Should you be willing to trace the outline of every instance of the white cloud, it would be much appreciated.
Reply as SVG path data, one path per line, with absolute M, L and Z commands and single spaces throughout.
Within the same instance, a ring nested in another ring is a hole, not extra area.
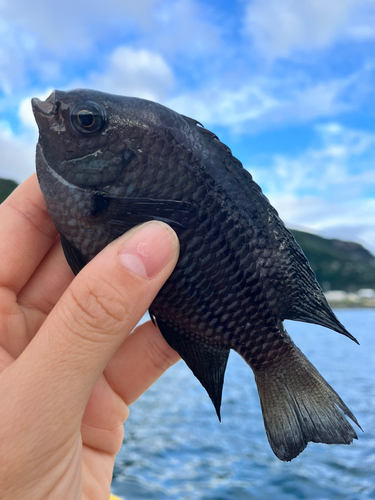
M 278 211 L 280 216 L 284 221 L 288 227 L 308 231 L 329 238 L 335 238 L 347 241 L 355 241 L 363 245 L 375 255 L 375 230 L 373 227 L 375 208 L 375 200 L 371 198 L 346 199 L 344 198 L 338 201 L 326 199 L 321 197 L 303 196 L 281 196 L 273 195 L 269 197 L 272 204 Z
M 35 119 L 32 111 L 31 100 L 33 97 L 37 97 L 42 100 L 44 100 L 51 94 L 54 89 L 50 88 L 43 92 L 36 92 L 29 96 L 22 99 L 20 103 L 18 112 L 18 116 L 22 125 L 28 129 L 37 130 Z
M 264 128 L 269 128 L 276 125 L 284 126 L 290 123 L 296 123 L 313 120 L 317 118 L 328 117 L 355 108 L 365 92 L 362 85 L 372 77 L 374 71 L 372 66 L 367 66 L 361 70 L 346 77 L 336 78 L 316 82 L 300 75 L 285 75 L 281 77 L 255 75 L 250 81 L 235 88 L 228 88 L 222 81 L 220 86 L 214 84 L 200 90 L 190 92 L 169 100 L 167 105 L 181 113 L 195 118 L 207 125 L 217 124 L 227 126 L 235 133 L 246 133 Z
M 256 174 L 257 178 L 262 185 L 266 185 L 268 194 L 277 194 L 281 192 L 285 195 L 291 195 L 305 193 L 326 193 L 331 199 L 338 196 L 352 198 L 361 192 L 372 188 L 375 192 L 375 171 L 373 167 L 375 160 L 375 133 L 363 131 L 348 129 L 336 123 L 330 123 L 315 127 L 319 143 L 319 147 L 307 149 L 304 153 L 296 157 L 281 155 L 274 155 L 265 169 L 254 166 L 249 166 L 249 170 Z M 339 193 L 334 191 L 339 186 Z M 269 175 L 271 169 L 273 176 Z
M 251 36 L 254 44 L 260 51 L 271 59 L 279 57 L 289 57 L 295 52 L 324 48 L 341 39 L 362 39 L 375 37 L 374 22 L 374 0 L 267 0 L 252 0 L 247 3 L 244 24 L 246 33 Z
M 31 2 L 24 0 L 3 0 L 0 5 L 0 90 L 9 94 L 24 90 L 30 76 L 34 79 L 36 74 L 39 82 L 64 79 L 64 65 L 81 59 L 84 71 L 92 60 L 99 57 L 97 47 L 109 40 L 113 43 L 113 37 L 128 37 L 135 33 L 139 34 L 144 30 L 152 28 L 151 24 L 154 8 L 163 0 L 107 0 L 105 3 L 67 0 L 62 5 L 59 1 L 35 0 Z
M 192 0 L 164 0 L 155 11 L 155 31 L 150 31 L 154 43 L 165 53 L 184 53 L 190 59 L 194 59 L 209 56 L 218 49 L 222 49 L 221 37 L 222 33 L 222 29 L 216 16 L 217 10 L 213 8 L 210 9 L 201 2 Z M 191 66 L 192 72 L 197 71 L 197 67 Z
M 212 88 L 210 87 L 173 98 L 168 101 L 168 105 L 172 108 L 181 113 L 195 118 L 207 124 L 219 124 L 231 127 L 236 127 L 240 124 L 257 119 L 265 115 L 272 110 L 281 106 L 282 102 L 277 98 L 272 97 L 271 93 L 266 89 L 263 90 L 258 82 L 252 85 L 248 84 L 233 90 L 216 86 Z
M 35 171 L 35 147 L 37 136 L 36 130 L 33 135 L 19 136 L 14 136 L 8 124 L 0 124 L 0 149 L 1 153 L 0 172 L 0 177 L 14 180 L 21 183 L 24 180 Z
M 155 52 L 149 50 L 143 49 L 138 50 L 123 46 L 120 46 L 111 54 L 102 73 L 93 73 L 89 75 L 85 82 L 74 82 L 71 86 L 84 86 L 115 94 L 135 96 L 157 101 L 163 100 L 166 94 L 174 84 L 174 79 L 172 71 L 161 55 Z
M 21 132 L 17 134 L 14 133 L 10 124 L 6 121 L 0 122 L 0 178 L 5 178 L 14 180 L 19 183 L 23 181 L 35 171 L 35 149 L 38 138 L 38 129 L 32 111 L 31 102 L 31 98 L 37 96 L 42 100 L 46 99 L 53 90 L 49 89 L 43 92 L 37 92 L 21 100 L 18 110 L 18 115 L 21 127 Z
M 154 7 L 159 4 L 161 0 L 106 0 L 105 5 L 101 2 L 96 2 L 65 0 L 63 4 L 58 0 L 35 0 L 31 3 L 27 0 L 20 0 L 16 2 L 9 0 L 3 0 L 0 6 L 1 17 L 7 24 L 9 29 L 17 33 L 22 33 L 28 37 L 28 46 L 34 46 L 41 42 L 50 52 L 60 54 L 68 49 L 77 51 L 90 49 L 96 40 L 105 38 L 115 28 L 121 28 L 127 33 L 134 27 L 134 23 L 141 27 L 146 27 L 151 21 Z
M 195 0 L 108 0 L 104 3 L 96 2 L 65 0 L 62 8 L 59 1 L 36 0 L 31 3 L 27 0 L 1 0 L 0 8 L 0 90 L 9 94 L 18 90 L 22 92 L 30 77 L 34 81 L 36 73 L 39 82 L 62 81 L 66 83 L 66 68 L 70 71 L 77 66 L 78 61 L 82 63 L 80 74 L 86 74 L 90 64 L 97 73 L 105 54 L 118 44 L 131 43 L 138 48 L 143 47 L 152 52 L 167 54 L 174 58 L 176 53 L 188 55 L 192 60 L 211 53 L 220 45 L 220 29 L 206 17 L 207 11 Z M 150 61 L 154 68 L 159 61 Z
M 0 92 L 10 95 L 14 87 L 18 87 L 22 81 L 24 73 L 23 69 L 26 63 L 27 59 L 31 55 L 32 50 L 27 42 L 28 37 L 26 37 L 24 33 L 17 33 L 17 30 L 8 24 L 5 20 L 0 18 Z M 0 6 L 0 17 L 1 15 L 1 4 Z
M 375 133 L 347 129 L 336 123 L 329 123 L 316 129 L 320 143 L 319 147 L 306 150 L 302 155 L 296 157 L 277 155 L 262 167 L 251 165 L 247 166 L 285 222 L 292 227 L 301 227 L 325 236 L 358 241 L 375 253 L 375 231 L 371 229 L 373 225 L 375 210 L 375 171 L 373 167 L 375 160 Z

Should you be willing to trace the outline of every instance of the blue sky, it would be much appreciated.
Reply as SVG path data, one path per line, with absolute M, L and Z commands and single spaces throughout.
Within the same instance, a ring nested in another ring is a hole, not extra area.
M 200 121 L 220 137 L 249 170 L 289 226 L 304 229 L 324 236 L 359 241 L 375 254 L 375 0 L 108 0 L 104 1 L 0 0 L 0 176 L 21 181 L 34 171 L 34 149 L 38 134 L 29 105 L 31 96 L 46 97 L 52 90 L 83 87 L 155 100 Z

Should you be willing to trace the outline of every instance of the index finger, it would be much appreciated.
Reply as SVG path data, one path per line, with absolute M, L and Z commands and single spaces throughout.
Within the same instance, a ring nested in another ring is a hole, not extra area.
M 37 180 L 35 173 L 15 189 L 16 190 L 0 205 L 0 260 L 2 264 L 0 268 L 0 285 L 11 289 L 18 293 L 27 282 L 55 240 L 57 233 L 46 207 Z

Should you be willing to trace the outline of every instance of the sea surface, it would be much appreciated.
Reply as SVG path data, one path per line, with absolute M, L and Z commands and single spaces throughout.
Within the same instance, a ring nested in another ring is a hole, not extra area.
M 272 453 L 265 434 L 257 391 L 251 370 L 237 354 L 231 353 L 225 379 L 222 408 L 222 424 L 218 422 L 214 409 L 205 391 L 182 361 L 165 373 L 130 409 L 130 416 L 125 425 L 124 443 L 116 461 L 112 491 L 128 500 L 231 500 L 270 499 L 284 500 L 301 499 L 343 499 L 348 500 L 375 499 L 375 309 L 335 310 L 339 319 L 360 343 L 360 347 L 342 335 L 318 326 L 286 321 L 285 326 L 297 344 L 339 394 L 356 416 L 364 432 L 358 429 L 358 439 L 351 446 L 335 445 L 309 444 L 303 453 L 290 463 L 282 463 Z

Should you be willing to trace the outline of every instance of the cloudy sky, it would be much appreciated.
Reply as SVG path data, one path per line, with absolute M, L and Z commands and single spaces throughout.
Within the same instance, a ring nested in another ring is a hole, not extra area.
M 220 137 L 253 175 L 287 224 L 326 236 L 359 241 L 375 254 L 375 0 L 108 0 L 104 1 L 70 0 L 0 0 L 0 176 L 21 181 L 34 171 L 34 151 L 37 133 L 30 106 L 31 96 L 44 98 L 54 89 L 84 87 L 155 100 L 200 121 Z

